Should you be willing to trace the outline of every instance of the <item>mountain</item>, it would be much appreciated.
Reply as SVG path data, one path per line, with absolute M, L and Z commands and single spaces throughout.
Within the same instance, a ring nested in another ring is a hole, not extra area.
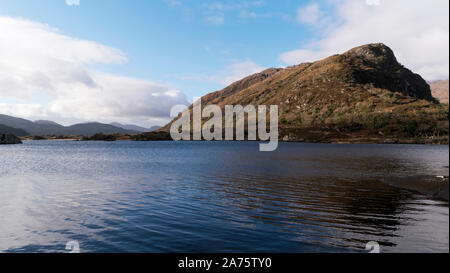
M 17 118 L 5 115 L 0 115 L 0 124 L 10 127 L 25 130 L 31 134 L 35 134 L 38 130 L 43 130 L 44 126 L 37 124 L 25 119 Z
M 114 123 L 110 123 L 110 125 L 111 125 L 125 129 L 130 130 L 136 131 L 139 132 L 148 132 L 149 130 L 150 129 L 139 126 L 130 124 L 123 124 L 115 122 Z
M 433 97 L 434 97 L 440 101 L 442 103 L 449 103 L 449 80 L 445 80 L 441 81 L 437 81 L 430 83 L 430 85 Z
M 65 128 L 66 133 L 64 134 L 75 135 L 81 135 L 90 136 L 98 133 L 109 134 L 121 133 L 124 134 L 135 134 L 140 132 L 133 130 L 129 130 L 118 127 L 111 125 L 94 122 L 92 123 L 86 123 L 73 125 Z
M 155 131 L 163 127 L 161 126 L 153 126 L 149 128 L 149 130 L 150 132 Z
M 12 134 L 18 136 L 25 136 L 30 134 L 24 130 L 10 127 L 0 124 L 0 135 L 5 134 Z
M 437 103 L 431 93 L 429 85 L 418 75 L 399 64 L 392 50 L 383 43 L 365 45 L 354 48 L 342 54 L 334 55 L 325 59 L 311 63 L 305 63 L 285 68 L 271 68 L 238 81 L 223 89 L 206 95 L 202 99 L 202 105 L 216 104 L 224 110 L 224 105 L 279 105 L 280 138 L 287 141 L 328 142 L 410 142 L 415 143 L 448 141 L 448 108 Z M 157 131 L 168 133 L 173 121 Z M 190 110 L 192 116 L 192 104 Z
M 34 122 L 34 123 L 42 125 L 50 125 L 61 126 L 61 125 L 55 122 L 47 120 L 37 120 L 35 121 Z
M 125 129 L 140 132 L 149 132 L 157 130 L 161 128 L 163 126 L 153 126 L 149 128 L 147 128 L 135 125 L 130 124 L 126 124 L 126 125 L 120 123 L 114 122 L 115 123 L 110 123 L 111 125 Z
M 70 126 L 63 126 L 53 122 L 45 121 L 41 121 L 33 122 L 28 120 L 0 114 L 0 124 L 10 127 L 24 130 L 30 134 L 38 136 L 53 135 L 78 135 L 91 136 L 98 133 L 111 134 L 115 133 L 130 134 L 135 134 L 139 132 L 132 130 L 128 130 L 118 127 L 111 125 L 99 123 L 89 123 L 77 124 Z

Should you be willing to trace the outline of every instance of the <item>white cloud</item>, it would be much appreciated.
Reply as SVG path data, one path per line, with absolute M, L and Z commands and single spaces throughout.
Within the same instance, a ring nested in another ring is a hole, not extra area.
M 321 17 L 321 11 L 318 5 L 319 4 L 310 4 L 310 5 L 303 7 L 298 8 L 297 13 L 297 21 L 301 23 L 312 24 L 317 23 Z
M 368 1 L 354 0 L 335 0 L 334 12 L 334 18 L 321 26 L 319 30 L 324 38 L 312 41 L 302 48 L 283 53 L 280 57 L 281 61 L 287 64 L 293 64 L 320 59 L 336 53 L 340 53 L 359 45 L 376 42 L 384 43 L 393 49 L 399 61 L 407 67 L 420 74 L 427 80 L 449 79 L 449 1 L 445 0 L 415 1 L 406 0 L 386 1 L 381 2 L 373 0 Z
M 379 0 L 366 0 L 366 4 L 370 6 L 377 6 L 381 4 L 381 1 Z
M 79 6 L 80 4 L 80 0 L 67 0 L 65 1 L 67 5 L 72 6 Z
M 299 49 L 283 53 L 279 58 L 281 61 L 285 63 L 290 65 L 294 64 L 298 64 L 304 62 L 312 62 L 323 58 L 328 56 L 327 53 L 306 49 Z
M 164 0 L 169 6 L 174 7 L 181 6 L 182 4 L 183 3 L 179 0 Z
M 209 15 L 205 17 L 205 20 L 210 23 L 216 25 L 220 25 L 224 24 L 225 19 L 223 14 L 217 14 L 213 15 Z
M 32 117 L 36 116 L 43 117 L 48 117 L 51 115 L 46 107 L 42 106 L 43 105 L 29 103 L 27 104 L 10 104 L 0 103 L 1 114 L 12 115 L 20 117 Z
M 91 41 L 79 40 L 62 34 L 46 25 L 26 20 L 0 16 L 0 97 L 18 100 L 23 103 L 17 104 L 0 104 L 0 113 L 10 114 L 26 118 L 43 119 L 50 117 L 56 121 L 67 120 L 95 120 L 105 122 L 117 121 L 130 122 L 140 121 L 142 125 L 148 125 L 148 121 L 167 120 L 172 105 L 186 103 L 186 98 L 182 93 L 165 85 L 144 80 L 107 74 L 89 69 L 89 65 L 99 63 L 110 64 L 127 62 L 125 54 L 119 50 Z M 33 99 L 37 94 L 51 99 L 44 105 L 34 103 Z
M 239 13 L 239 17 L 241 18 L 252 19 L 266 18 L 270 18 L 274 15 L 273 14 L 269 12 L 265 13 L 259 13 L 252 11 L 243 10 Z
M 258 65 L 254 61 L 248 60 L 239 61 L 232 64 L 227 67 L 215 75 L 211 75 L 207 76 L 203 75 L 187 76 L 182 77 L 183 81 L 184 80 L 207 81 L 219 83 L 223 86 L 227 86 L 234 82 L 242 79 L 252 74 L 258 73 L 264 70 L 264 68 Z
M 223 84 L 224 85 L 228 85 L 234 82 L 252 74 L 261 72 L 264 68 L 258 65 L 252 61 L 250 60 L 246 60 L 241 62 L 237 62 L 228 67 L 224 72 L 216 76 L 219 82 Z
M 261 0 L 254 1 L 215 1 L 213 2 L 207 1 L 200 5 L 205 14 L 204 19 L 208 22 L 215 25 L 221 25 L 225 23 L 226 14 L 232 12 L 237 11 L 239 17 L 244 18 L 257 18 L 268 17 L 269 14 L 259 14 L 254 11 L 249 11 L 249 9 L 256 8 L 263 6 L 264 2 Z
M 250 19 L 269 18 L 273 16 L 271 12 L 261 12 L 257 9 L 261 8 L 266 3 L 262 0 L 222 0 L 218 1 L 218 0 L 213 1 L 207 0 L 192 1 L 192 3 L 188 3 L 188 1 L 176 0 L 163 0 L 167 5 L 173 8 L 179 8 L 190 20 L 194 17 L 194 13 L 198 13 L 198 17 L 208 24 L 219 26 L 224 24 L 228 21 L 229 17 L 237 16 L 238 18 Z
M 202 3 L 203 8 L 204 8 L 211 11 L 219 11 L 221 12 L 237 10 L 242 10 L 255 7 L 260 7 L 264 5 L 264 2 L 260 0 L 254 1 L 238 1 L 232 0 L 234 1 L 216 1 L 212 2 L 210 1 L 206 1 L 203 5 Z
M 244 10 L 240 12 L 239 16 L 242 18 L 258 18 L 259 15 L 256 12 Z

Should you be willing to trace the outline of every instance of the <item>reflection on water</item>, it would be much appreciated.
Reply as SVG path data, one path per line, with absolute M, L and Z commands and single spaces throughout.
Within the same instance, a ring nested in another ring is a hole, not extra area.
M 127 142 L 106 143 L 100 142 L 60 142 L 32 141 L 19 146 L 0 146 L 0 251 L 15 252 L 63 252 L 68 241 L 78 240 L 82 252 L 341 252 L 364 251 L 365 244 L 370 241 L 379 241 L 383 252 L 449 252 L 449 202 L 439 201 L 392 187 L 379 181 L 387 177 L 400 177 L 416 175 L 448 175 L 448 146 L 394 145 L 338 145 L 281 143 L 278 151 L 271 153 L 258 153 L 258 144 L 249 142 L 151 142 L 147 143 Z

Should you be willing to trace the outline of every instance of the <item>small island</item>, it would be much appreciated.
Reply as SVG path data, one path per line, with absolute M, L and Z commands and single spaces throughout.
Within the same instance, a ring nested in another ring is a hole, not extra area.
M 21 139 L 12 134 L 1 134 L 0 137 L 0 145 L 5 144 L 22 144 L 22 143 Z

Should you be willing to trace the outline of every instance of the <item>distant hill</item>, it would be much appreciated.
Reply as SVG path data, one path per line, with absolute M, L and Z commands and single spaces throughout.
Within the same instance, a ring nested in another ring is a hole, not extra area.
M 63 126 L 53 122 L 47 121 L 41 121 L 33 122 L 28 120 L 0 114 L 0 124 L 10 127 L 24 130 L 25 131 L 32 135 L 40 136 L 51 135 L 76 135 L 91 136 L 98 133 L 111 134 L 117 133 L 128 134 L 135 134 L 140 132 L 133 130 L 128 130 L 115 126 L 106 124 L 98 123 L 91 123 L 77 124 L 70 126 Z
M 61 126 L 61 125 L 55 122 L 47 120 L 37 120 L 35 121 L 34 122 L 34 123 L 42 125 L 52 125 Z
M 449 103 L 449 80 L 444 80 L 442 81 L 431 82 L 430 84 L 430 86 L 432 93 L 432 95 L 442 103 Z
M 147 128 L 135 125 L 129 124 L 125 124 L 125 125 L 120 123 L 114 122 L 115 123 L 111 123 L 111 125 L 125 129 L 130 130 L 141 132 L 150 132 L 158 129 L 162 127 L 163 126 L 153 126 L 149 128 Z
M 281 69 L 271 68 L 238 81 L 223 89 L 206 95 L 202 99 L 203 107 L 210 104 L 219 105 L 224 113 L 224 105 L 279 105 L 279 113 L 280 139 L 289 141 L 326 142 L 409 142 L 420 143 L 424 141 L 441 142 L 448 142 L 448 107 L 439 104 L 432 96 L 429 85 L 419 75 L 412 72 L 398 63 L 392 50 L 383 44 L 368 44 L 350 50 L 342 54 L 335 55 L 313 63 L 305 63 Z M 157 131 L 159 132 L 169 132 L 172 122 Z M 145 139 L 145 134 L 140 137 Z M 190 110 L 192 116 L 192 104 Z
M 139 126 L 130 124 L 123 124 L 115 122 L 114 123 L 110 123 L 110 125 L 111 125 L 125 129 L 130 130 L 136 131 L 139 132 L 148 132 L 149 130 L 150 129 Z
M 12 134 L 18 136 L 25 136 L 30 134 L 24 130 L 20 129 L 14 128 L 0 124 L 0 135 L 3 134 Z
M 163 127 L 161 126 L 153 126 L 149 128 L 150 133 L 151 132 L 159 129 Z
M 119 133 L 128 134 L 133 134 L 140 133 L 137 131 L 124 129 L 116 126 L 94 122 L 92 123 L 88 123 L 78 124 L 67 127 L 65 127 L 66 129 L 66 133 L 64 134 L 77 135 L 82 135 L 91 136 L 98 133 L 109 134 Z

